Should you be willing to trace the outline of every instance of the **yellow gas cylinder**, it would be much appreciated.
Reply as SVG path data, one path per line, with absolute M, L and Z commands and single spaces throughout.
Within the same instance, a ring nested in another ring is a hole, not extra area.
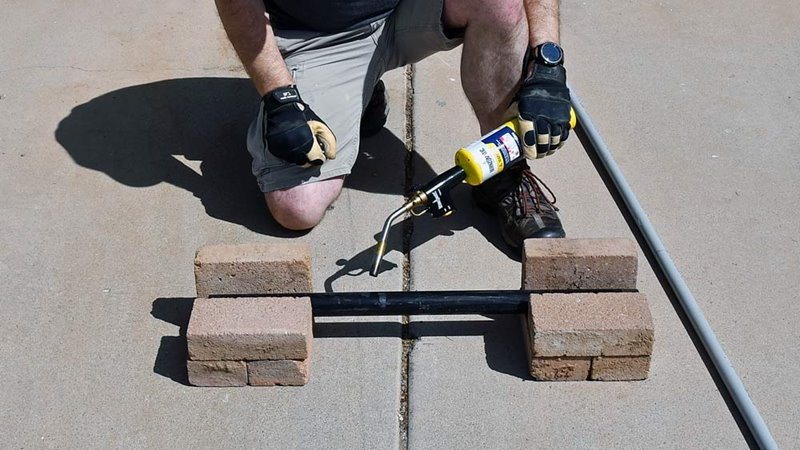
M 519 138 L 519 127 L 518 122 L 516 118 L 508 121 L 499 127 L 483 136 L 480 140 L 458 150 L 455 155 L 455 164 L 463 169 L 466 175 L 465 181 L 472 186 L 476 186 L 503 171 L 507 165 L 523 156 Z M 574 128 L 576 124 L 575 111 L 570 109 L 570 127 Z
M 476 187 L 493 176 L 503 171 L 506 165 L 522 156 L 522 151 L 518 135 L 518 125 L 517 120 L 513 118 L 496 129 L 486 134 L 479 140 L 458 150 L 455 155 L 455 163 L 464 170 L 466 175 L 465 182 Z

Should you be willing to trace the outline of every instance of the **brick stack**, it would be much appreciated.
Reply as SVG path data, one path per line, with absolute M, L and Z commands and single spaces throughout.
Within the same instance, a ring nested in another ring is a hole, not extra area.
M 269 297 L 268 294 L 309 293 L 312 289 L 309 246 L 293 244 L 249 244 L 226 246 L 207 246 L 200 249 L 195 259 L 195 274 L 198 297 L 195 301 L 187 332 L 188 357 L 187 368 L 190 384 L 198 386 L 244 386 L 305 385 L 308 380 L 312 341 L 313 320 L 310 299 L 306 297 Z
M 195 261 L 197 295 L 187 331 L 189 383 L 197 386 L 304 385 L 308 381 L 312 342 L 313 317 L 310 298 L 303 295 L 312 292 L 310 249 L 305 244 L 251 244 L 227 246 L 206 246 L 198 251 Z M 531 295 L 525 326 L 531 375 L 538 380 L 640 380 L 647 378 L 653 345 L 653 325 L 646 298 L 636 290 L 637 248 L 632 241 L 623 239 L 533 239 L 525 242 L 522 276 L 523 289 L 540 292 Z
M 638 262 L 636 245 L 628 239 L 533 239 L 525 241 L 523 261 L 522 289 L 552 292 L 531 295 L 526 323 L 527 343 L 531 375 L 537 380 L 556 381 L 600 380 L 615 381 L 646 379 L 648 374 L 654 336 L 652 319 L 645 296 L 635 290 Z
M 272 244 L 209 245 L 202 247 L 197 252 L 194 263 L 197 297 L 222 296 L 261 295 L 295 293 L 310 293 L 312 289 L 311 264 L 310 247 L 306 244 Z

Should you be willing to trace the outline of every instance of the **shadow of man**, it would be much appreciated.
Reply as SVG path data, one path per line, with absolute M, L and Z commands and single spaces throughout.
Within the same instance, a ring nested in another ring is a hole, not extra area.
M 124 88 L 102 95 L 76 107 L 59 124 L 54 136 L 79 166 L 102 172 L 124 185 L 137 188 L 153 186 L 165 182 L 189 191 L 201 201 L 207 213 L 214 218 L 242 225 L 255 232 L 288 237 L 296 234 L 284 230 L 269 218 L 264 201 L 250 170 L 251 159 L 246 149 L 246 130 L 257 111 L 260 99 L 247 78 L 186 78 L 167 80 Z M 199 172 L 194 168 L 199 162 Z
M 104 94 L 74 108 L 58 125 L 54 136 L 77 164 L 88 169 L 102 172 L 123 185 L 140 188 L 168 183 L 190 192 L 202 202 L 207 214 L 217 219 L 241 225 L 257 233 L 281 237 L 297 237 L 305 233 L 284 230 L 269 215 L 263 197 L 251 172 L 251 158 L 246 149 L 247 128 L 257 113 L 260 99 L 248 78 L 202 78 L 173 79 L 127 87 Z M 375 136 L 363 140 L 356 164 L 345 185 L 348 189 L 387 194 L 401 194 L 402 182 L 386 182 L 393 177 L 407 178 L 406 164 L 412 164 L 414 179 L 429 180 L 436 175 L 426 160 L 414 152 L 409 159 L 405 144 L 385 128 Z M 467 207 L 453 220 L 443 220 L 434 225 L 423 222 L 415 230 L 411 249 L 439 235 L 474 226 L 501 251 L 508 253 L 495 228 L 483 214 Z M 341 269 L 330 278 L 326 286 L 330 290 L 333 280 L 368 267 L 372 252 L 371 248 L 340 262 Z M 455 200 L 463 205 L 467 189 L 460 188 Z M 403 251 L 401 240 L 394 236 L 390 248 Z M 376 213 L 387 214 L 398 204 Z
M 271 219 L 250 168 L 252 160 L 246 149 L 247 128 L 258 112 L 260 98 L 248 78 L 185 78 L 167 80 L 127 87 L 104 94 L 74 108 L 59 124 L 54 136 L 77 164 L 85 168 L 102 172 L 123 185 L 138 188 L 168 183 L 188 191 L 200 200 L 210 216 L 225 221 L 242 225 L 258 233 L 289 237 L 303 234 L 285 230 Z M 378 135 L 364 140 L 353 174 L 348 177 L 346 186 L 351 189 L 388 194 L 400 194 L 397 184 L 386 183 L 386 171 L 393 170 L 403 176 L 406 148 L 402 141 L 384 128 Z M 432 177 L 434 173 L 426 162 L 421 162 L 418 166 Z

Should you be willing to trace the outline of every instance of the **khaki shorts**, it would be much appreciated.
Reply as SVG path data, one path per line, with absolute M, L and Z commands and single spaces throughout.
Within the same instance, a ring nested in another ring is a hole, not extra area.
M 275 30 L 277 44 L 292 75 L 302 98 L 330 127 L 337 139 L 337 157 L 317 167 L 303 168 L 276 158 L 264 146 L 260 111 L 248 130 L 247 147 L 253 159 L 252 170 L 262 191 L 267 192 L 319 181 L 349 174 L 356 160 L 360 142 L 359 133 L 360 121 L 363 109 L 369 101 L 375 84 L 385 72 L 420 60 L 436 52 L 453 49 L 461 43 L 461 38 L 451 38 L 445 34 L 442 23 L 443 0 L 402 0 L 392 14 L 385 18 L 353 30 L 332 34 L 293 30 Z

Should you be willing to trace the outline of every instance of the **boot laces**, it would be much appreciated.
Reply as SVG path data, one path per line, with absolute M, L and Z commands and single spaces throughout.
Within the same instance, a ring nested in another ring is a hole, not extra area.
M 555 204 L 557 199 L 552 190 L 538 177 L 529 170 L 523 170 L 521 181 L 517 189 L 517 195 L 514 196 L 517 203 L 517 207 L 523 217 L 527 216 L 532 208 L 534 212 L 540 214 L 548 212 L 543 209 L 543 202 L 545 207 L 550 206 L 552 210 L 559 211 Z M 547 197 L 541 189 L 540 185 L 544 187 L 549 194 L 552 200 Z

